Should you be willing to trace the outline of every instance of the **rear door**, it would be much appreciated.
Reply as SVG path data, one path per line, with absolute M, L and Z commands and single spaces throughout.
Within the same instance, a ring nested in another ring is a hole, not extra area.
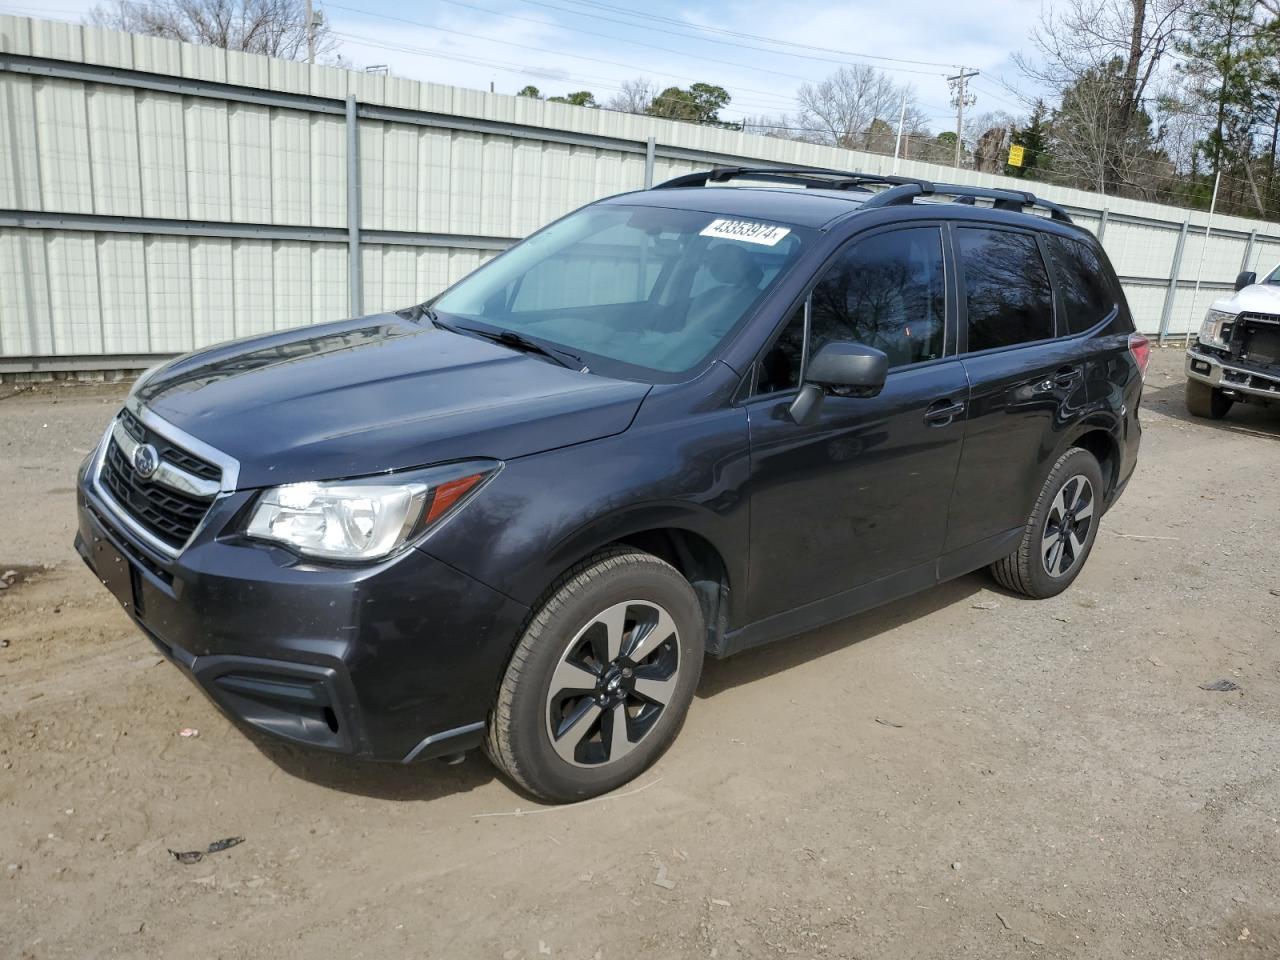
M 964 431 L 964 401 L 968 387 L 947 320 L 950 283 L 947 274 L 942 225 L 933 223 L 878 231 L 855 238 L 820 273 L 811 293 L 758 363 L 755 394 L 748 401 L 752 464 L 749 617 L 759 620 L 937 559 L 944 539 L 951 488 Z M 885 351 L 891 366 L 884 390 L 876 397 L 827 395 L 815 423 L 799 426 L 786 413 L 802 377 L 804 360 L 832 340 L 857 341 Z
M 967 427 L 950 512 L 945 552 L 958 550 L 998 536 L 1024 524 L 1049 468 L 1059 430 L 1079 416 L 1086 404 L 1087 363 L 1077 341 L 1059 338 L 1055 292 L 1041 238 L 1033 231 L 992 224 L 952 225 L 951 233 L 960 289 L 960 345 L 962 362 L 970 383 Z

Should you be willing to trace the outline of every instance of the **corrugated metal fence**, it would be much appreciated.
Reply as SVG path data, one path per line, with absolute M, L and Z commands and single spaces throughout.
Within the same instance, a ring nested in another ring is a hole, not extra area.
M 0 15 L 0 372 L 125 368 L 222 340 L 420 302 L 532 230 L 581 204 L 715 163 L 796 164 L 889 173 L 890 158 L 697 126 L 292 62 L 51 21 Z M 1219 216 L 1206 242 L 1204 213 L 1034 184 L 1102 237 L 1145 332 L 1175 334 L 1188 330 L 1241 269 L 1266 269 L 1280 258 L 1280 225 Z M 900 174 L 1022 189 L 1023 181 L 904 161 Z M 1203 249 L 1203 280 L 1198 298 L 1191 294 Z

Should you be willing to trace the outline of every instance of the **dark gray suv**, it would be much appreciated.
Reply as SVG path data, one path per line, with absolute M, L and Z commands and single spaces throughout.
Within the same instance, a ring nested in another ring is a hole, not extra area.
M 423 306 L 216 346 L 177 359 L 141 379 L 81 470 L 77 549 L 154 644 L 237 721 L 280 738 L 346 754 L 409 763 L 481 746 L 511 779 L 538 797 L 567 802 L 610 790 L 648 768 L 677 735 L 704 661 L 796 634 L 986 566 L 1006 588 L 1037 598 L 1062 592 L 1082 570 L 1104 513 L 1121 493 L 1137 462 L 1139 404 L 1148 353 L 1101 247 L 1057 206 L 1024 194 L 835 171 L 730 169 L 705 172 L 586 206 L 530 237 Z

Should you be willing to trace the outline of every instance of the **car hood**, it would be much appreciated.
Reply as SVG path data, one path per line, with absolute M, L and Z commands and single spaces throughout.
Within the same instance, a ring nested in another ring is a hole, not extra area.
M 344 478 L 472 457 L 507 459 L 620 433 L 630 424 L 650 386 L 583 373 L 494 343 L 439 329 L 406 313 L 374 316 L 232 343 L 179 358 L 156 371 L 136 391 L 136 399 L 166 421 L 240 462 L 238 487 L 244 489 L 289 482 Z
M 1232 296 L 1215 301 L 1212 305 L 1214 309 L 1235 313 L 1250 312 L 1280 314 L 1280 286 L 1263 283 L 1258 283 L 1246 287 L 1236 292 Z

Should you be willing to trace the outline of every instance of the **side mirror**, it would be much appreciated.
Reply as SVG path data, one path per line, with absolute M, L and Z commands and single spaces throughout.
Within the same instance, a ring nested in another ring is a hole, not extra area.
M 805 382 L 789 409 L 791 419 L 798 424 L 805 425 L 816 420 L 826 388 L 855 390 L 860 396 L 875 396 L 883 389 L 888 371 L 888 359 L 885 353 L 877 349 L 853 342 L 831 341 L 824 345 L 809 362 L 805 372 Z
M 1235 291 L 1239 291 L 1245 287 L 1255 284 L 1257 281 L 1257 276 L 1255 272 L 1250 271 L 1246 271 L 1238 274 L 1235 280 L 1234 287 Z
M 878 394 L 885 384 L 888 367 L 888 356 L 878 349 L 852 342 L 833 341 L 825 344 L 809 362 L 805 375 L 805 381 L 825 387 L 852 388 L 870 395 Z

